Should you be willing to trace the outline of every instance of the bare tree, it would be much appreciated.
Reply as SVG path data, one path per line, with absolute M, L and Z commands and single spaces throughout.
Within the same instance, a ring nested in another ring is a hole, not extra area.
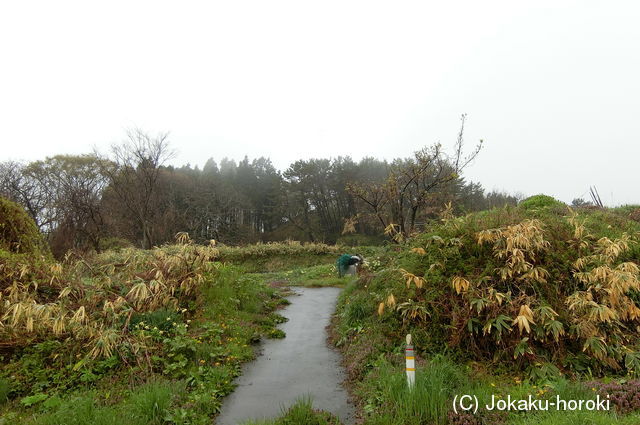
M 127 211 L 138 227 L 141 237 L 141 246 L 146 249 L 151 248 L 155 242 L 154 233 L 154 217 L 156 217 L 159 206 L 159 190 L 161 166 L 175 154 L 169 148 L 168 133 L 162 133 L 153 137 L 137 128 L 127 131 L 127 139 L 121 144 L 112 146 L 110 158 L 115 167 L 105 167 L 102 171 L 108 176 L 110 184 L 107 190 L 111 190 L 123 207 Z
M 359 183 L 351 184 L 347 187 L 353 195 L 364 203 L 390 233 L 406 237 L 414 232 L 419 214 L 432 200 L 433 195 L 459 179 L 461 173 L 475 158 L 481 149 L 482 141 L 465 157 L 463 153 L 464 143 L 463 137 L 466 115 L 461 116 L 461 127 L 454 148 L 453 154 L 449 155 L 444 153 L 440 144 L 417 151 L 412 158 L 394 161 L 391 166 L 388 178 L 383 183 Z
M 107 176 L 100 172 L 111 164 L 100 164 L 100 160 L 93 155 L 82 155 L 78 156 L 64 155 L 58 155 L 42 161 L 33 162 L 25 168 L 28 172 L 38 177 L 40 184 L 48 189 L 53 195 L 53 201 L 51 206 L 53 219 L 51 244 L 54 254 L 60 256 L 70 248 L 84 249 L 89 246 L 99 250 L 99 241 L 103 234 L 104 222 L 101 206 L 102 194 L 108 182 Z
M 55 219 L 55 212 L 53 206 L 55 192 L 43 182 L 43 176 L 36 171 L 21 163 L 12 161 L 8 161 L 0 164 L 0 195 L 9 199 L 22 205 L 33 219 L 40 230 L 46 233 L 50 231 Z

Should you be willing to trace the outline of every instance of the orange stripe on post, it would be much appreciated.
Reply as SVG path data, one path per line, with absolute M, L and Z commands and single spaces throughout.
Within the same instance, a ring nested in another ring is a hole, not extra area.
M 406 337 L 405 355 L 406 361 L 406 365 L 407 384 L 409 389 L 413 388 L 415 384 L 415 365 L 414 348 L 412 344 L 412 340 L 410 333 Z

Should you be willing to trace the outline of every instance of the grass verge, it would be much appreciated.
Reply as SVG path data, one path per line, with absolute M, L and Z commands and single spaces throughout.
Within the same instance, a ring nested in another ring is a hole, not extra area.
M 310 398 L 303 397 L 295 403 L 289 408 L 283 411 L 280 417 L 272 420 L 256 421 L 247 421 L 242 425 L 341 425 L 341 422 L 334 416 L 327 412 L 314 409 Z

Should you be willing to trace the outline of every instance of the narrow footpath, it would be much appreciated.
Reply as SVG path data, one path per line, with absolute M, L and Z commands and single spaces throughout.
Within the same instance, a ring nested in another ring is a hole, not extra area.
M 325 410 L 334 414 L 346 425 L 354 423 L 354 408 L 348 401 L 348 394 L 341 384 L 344 379 L 344 371 L 340 363 L 340 354 L 327 345 L 326 327 L 334 310 L 340 289 L 331 287 L 317 288 L 303 288 L 299 287 L 294 290 L 299 294 L 289 298 L 291 304 L 280 313 L 290 320 L 279 327 L 286 332 L 286 338 L 279 340 L 266 340 L 262 345 L 261 353 L 256 360 L 244 366 L 243 373 L 236 381 L 239 387 L 223 402 L 222 410 L 216 421 L 217 425 L 235 425 L 250 419 L 264 419 L 277 417 L 298 399 L 304 396 L 311 396 L 314 408 Z

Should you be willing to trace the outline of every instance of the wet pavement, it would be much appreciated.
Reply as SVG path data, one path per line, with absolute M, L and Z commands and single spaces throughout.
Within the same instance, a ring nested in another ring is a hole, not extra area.
M 277 417 L 298 399 L 304 396 L 311 396 L 314 408 L 328 411 L 339 417 L 346 424 L 352 424 L 354 420 L 354 408 L 348 401 L 348 392 L 341 386 L 345 376 L 340 363 L 341 359 L 339 353 L 327 345 L 326 327 L 335 308 L 336 300 L 340 292 L 340 288 L 326 287 L 324 288 L 294 288 L 298 294 L 289 298 L 292 303 L 279 313 L 290 320 L 279 326 L 286 334 L 286 338 L 278 340 L 266 340 L 261 346 L 261 352 L 256 360 L 245 365 L 243 373 L 236 381 L 238 385 L 234 392 L 225 399 L 222 410 L 215 423 L 221 425 L 235 425 L 251 419 L 264 419 Z

